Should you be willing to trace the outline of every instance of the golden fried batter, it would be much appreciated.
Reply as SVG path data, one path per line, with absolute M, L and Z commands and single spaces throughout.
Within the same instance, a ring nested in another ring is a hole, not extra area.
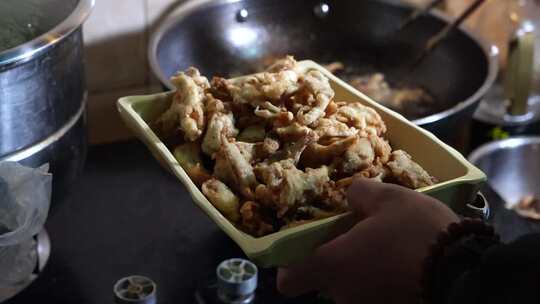
M 245 197 L 253 197 L 253 190 L 257 186 L 257 181 L 253 172 L 253 168 L 246 158 L 244 157 L 235 143 L 231 142 L 222 134 L 222 142 L 221 153 L 226 161 L 233 180 L 236 186 Z
M 216 208 L 226 217 L 230 220 L 235 222 L 241 217 L 239 212 L 240 206 L 238 197 L 222 182 L 214 178 L 212 178 L 203 183 L 201 188 L 203 193 Z
M 305 206 L 297 208 L 298 213 L 302 213 L 306 215 L 310 218 L 314 220 L 317 220 L 326 218 L 334 216 L 342 212 L 340 211 L 328 211 L 312 206 Z
M 358 102 L 336 101 L 329 80 L 318 70 L 302 71 L 292 56 L 278 61 L 263 73 L 230 80 L 214 77 L 211 84 L 193 67 L 171 79 L 177 88 L 171 106 L 155 123 L 160 135 L 183 134 L 184 142 L 174 149 L 174 156 L 207 198 L 222 214 L 246 232 L 257 237 L 312 221 L 333 216 L 347 210 L 346 189 L 356 177 L 382 182 L 394 182 L 414 189 L 433 184 L 435 180 L 406 153 L 400 150 L 394 151 L 384 136 L 386 127 L 380 115 L 373 109 Z
M 201 148 L 199 143 L 186 143 L 176 147 L 174 150 L 173 154 L 179 163 L 183 168 L 196 185 L 200 186 L 202 183 L 211 178 L 210 173 L 204 168 L 203 163 L 201 157 Z
M 296 122 L 287 126 L 280 127 L 275 130 L 277 134 L 282 140 L 287 141 L 291 141 L 296 140 L 305 136 L 311 132 L 313 131 L 308 127 L 304 126 L 302 126 Z
M 325 118 L 321 118 L 316 122 L 315 126 L 315 131 L 321 139 L 337 137 L 350 137 L 356 135 L 359 131 L 353 127 L 349 127 L 346 123 L 341 122 L 334 119 Z
M 256 203 L 252 201 L 247 201 L 241 206 L 240 212 L 242 219 L 242 228 L 252 235 L 257 236 L 262 236 L 273 232 L 274 230 L 273 226 L 264 220 L 261 214 L 261 207 Z
M 325 116 L 327 107 L 334 96 L 334 92 L 330 85 L 329 80 L 320 72 L 315 70 L 311 70 L 307 74 L 300 77 L 299 82 L 302 84 L 296 97 L 295 101 L 304 105 L 298 111 L 296 115 L 298 122 L 303 125 L 310 125 L 315 122 L 320 118 Z
M 266 72 L 227 82 L 227 88 L 231 95 L 234 103 L 243 104 L 249 104 L 256 107 L 267 101 L 274 103 L 278 103 L 284 96 L 293 94 L 298 88 L 298 76 L 295 71 L 288 70 L 284 70 L 276 73 L 272 73 Z
M 340 167 L 340 171 L 344 174 L 351 175 L 362 171 L 367 169 L 372 166 L 375 159 L 375 153 L 370 141 L 366 138 L 356 137 L 353 144 L 348 148 L 340 158 L 336 158 L 334 162 L 336 162 L 336 166 Z
M 380 164 L 386 164 L 389 160 L 392 149 L 388 141 L 381 137 L 373 135 L 371 135 L 367 137 L 370 141 L 375 153 L 376 158 L 375 159 L 375 163 Z
M 298 169 L 291 160 L 284 160 L 279 162 L 275 162 L 269 165 L 261 166 L 257 168 L 258 174 L 263 182 L 263 184 L 259 185 L 256 190 L 256 198 L 261 201 L 266 205 L 272 205 L 277 211 L 278 218 L 283 217 L 290 209 L 307 202 L 309 198 L 314 199 L 322 194 L 324 184 L 329 182 L 328 169 L 325 165 L 317 169 L 308 169 L 304 172 Z
M 266 69 L 267 72 L 275 73 L 287 70 L 295 70 L 297 67 L 297 63 L 293 56 L 287 56 L 281 59 L 276 60 L 271 66 Z
M 335 141 L 328 145 L 323 145 L 318 143 L 314 143 L 308 146 L 305 151 L 302 155 L 301 159 L 301 163 L 306 167 L 316 168 L 317 167 L 328 164 L 335 158 L 343 154 L 349 147 L 355 143 L 357 136 L 352 136 L 347 138 L 341 138 Z
M 222 144 L 222 136 L 228 138 L 232 138 L 236 136 L 238 132 L 234 125 L 234 116 L 230 111 L 229 113 L 217 112 L 212 115 L 208 124 L 206 133 L 205 133 L 202 145 L 202 149 L 205 154 L 211 156 L 221 148 Z
M 343 183 L 335 182 L 332 180 L 324 185 L 323 192 L 321 196 L 321 203 L 322 203 L 332 210 L 336 212 L 343 212 L 347 209 L 347 205 L 346 190 L 350 183 Z M 351 182 L 352 184 L 352 177 Z
M 175 127 L 179 124 L 186 140 L 195 141 L 201 136 L 205 127 L 204 106 L 205 95 L 204 91 L 210 87 L 207 79 L 201 75 L 197 69 L 191 68 L 185 72 L 181 72 L 176 76 L 171 79 L 177 90 L 170 107 L 158 120 L 158 123 L 165 132 Z
M 350 127 L 354 127 L 360 131 L 361 136 L 375 135 L 380 136 L 386 132 L 386 126 L 378 113 L 372 108 L 365 106 L 358 102 L 353 102 L 349 103 L 343 102 L 339 102 L 337 112 L 329 118 L 345 123 Z
M 295 165 L 299 162 L 301 156 L 306 148 L 317 140 L 317 136 L 315 132 L 309 129 L 308 132 L 295 140 L 289 141 L 284 141 L 286 142 L 283 149 L 274 154 L 270 156 L 269 161 L 276 161 L 283 160 L 287 159 L 292 160 Z
M 240 141 L 253 143 L 263 141 L 266 137 L 266 133 L 265 126 L 261 124 L 257 124 L 255 125 L 251 125 L 247 127 L 241 131 L 237 138 Z
M 390 160 L 387 165 L 390 169 L 392 174 L 400 184 L 410 188 L 415 189 L 428 186 L 433 185 L 435 182 L 434 178 L 427 173 L 421 166 L 414 162 L 409 154 L 402 150 L 396 150 L 391 153 Z
M 286 125 L 292 122 L 295 116 L 285 108 L 276 106 L 269 102 L 265 102 L 255 108 L 254 113 L 257 116 L 269 120 L 276 121 L 276 125 Z
M 269 138 L 265 138 L 262 142 L 254 143 L 249 143 L 237 141 L 235 143 L 238 147 L 241 153 L 248 162 L 252 163 L 259 162 L 269 157 L 279 149 L 279 142 L 273 139 Z

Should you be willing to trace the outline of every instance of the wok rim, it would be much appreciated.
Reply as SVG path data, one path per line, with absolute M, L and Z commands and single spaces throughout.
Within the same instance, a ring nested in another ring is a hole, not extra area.
M 464 25 L 460 25 L 459 30 L 479 46 L 484 54 L 487 65 L 487 72 L 483 83 L 474 93 L 464 100 L 458 102 L 453 106 L 443 111 L 439 112 L 418 119 L 410 120 L 415 124 L 421 126 L 426 126 L 455 115 L 480 102 L 483 97 L 495 82 L 498 74 L 498 58 L 499 52 L 497 47 L 479 36 Z M 157 57 L 158 46 L 163 36 L 174 26 L 194 11 L 220 5 L 241 2 L 245 0 L 190 0 L 180 6 L 168 16 L 166 20 L 160 25 L 156 29 L 151 35 L 148 47 L 148 56 L 149 64 L 153 74 L 157 77 L 160 82 L 170 90 L 174 90 L 174 87 L 170 81 L 165 75 L 158 62 Z M 454 18 L 438 10 L 434 10 L 427 15 L 447 23 L 453 22 Z M 389 0 L 380 0 L 390 5 L 410 8 L 413 6 L 393 2 Z

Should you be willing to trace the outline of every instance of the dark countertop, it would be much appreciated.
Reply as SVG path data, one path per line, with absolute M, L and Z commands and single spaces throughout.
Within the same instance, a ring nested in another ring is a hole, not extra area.
M 510 242 L 525 234 L 540 233 L 540 222 L 523 218 L 519 216 L 514 211 L 506 209 L 504 201 L 487 183 L 481 188 L 481 192 L 485 195 L 486 199 L 490 205 L 491 212 L 491 216 L 488 222 L 493 225 L 496 231 L 500 236 L 502 241 L 506 243 Z
M 42 275 L 27 290 L 7 302 L 11 304 L 26 303 L 57 303 L 100 304 L 113 302 L 112 286 L 121 277 L 136 274 L 150 277 L 158 284 L 158 303 L 191 303 L 197 278 L 205 277 L 212 273 L 219 262 L 229 257 L 244 257 L 239 248 L 200 210 L 193 204 L 188 193 L 177 179 L 160 167 L 143 145 L 139 141 L 91 147 L 84 172 L 68 194 L 53 202 L 46 225 L 52 244 L 52 252 L 49 262 Z
M 82 176 L 64 197 L 53 201 L 46 228 L 50 235 L 52 246 L 52 253 L 48 264 L 41 276 L 26 290 L 6 303 L 12 304 L 29 303 L 55 303 L 100 304 L 113 302 L 112 286 L 117 280 L 125 276 L 136 274 L 151 277 L 158 284 L 158 303 L 193 303 L 193 295 L 197 279 L 211 275 L 219 262 L 227 258 L 243 256 L 239 248 L 193 204 L 188 193 L 176 178 L 161 168 L 141 143 L 134 141 L 95 147 L 90 149 L 86 166 Z M 501 204 L 491 192 L 486 194 L 495 211 L 495 227 L 503 233 L 503 239 L 509 240 L 527 232 L 540 231 L 539 226 L 518 218 L 512 213 L 501 211 Z M 271 270 L 263 273 L 270 286 L 273 282 L 273 274 Z M 298 299 L 289 301 L 298 303 Z M 272 292 L 276 289 L 271 285 Z

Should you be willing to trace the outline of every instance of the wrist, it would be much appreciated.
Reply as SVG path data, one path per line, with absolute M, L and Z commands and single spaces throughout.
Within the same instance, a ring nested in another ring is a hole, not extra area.
M 451 223 L 445 231 L 440 232 L 434 245 L 432 245 L 424 262 L 423 277 L 422 281 L 423 289 L 422 298 L 425 303 L 446 303 L 448 299 L 453 298 L 455 293 L 459 293 L 466 284 L 468 278 L 468 274 L 472 272 L 480 262 L 485 251 L 491 247 L 500 243 L 499 238 L 494 232 L 493 228 L 487 225 L 480 220 L 466 219 L 458 223 Z

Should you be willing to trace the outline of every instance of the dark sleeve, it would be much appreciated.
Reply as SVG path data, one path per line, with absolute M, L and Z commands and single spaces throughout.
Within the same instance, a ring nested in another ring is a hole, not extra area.
M 484 303 L 494 304 L 505 303 L 536 304 L 540 303 L 540 234 L 531 234 L 523 237 L 511 243 L 492 246 L 484 252 L 478 264 L 462 275 L 451 285 L 447 300 L 447 304 Z

